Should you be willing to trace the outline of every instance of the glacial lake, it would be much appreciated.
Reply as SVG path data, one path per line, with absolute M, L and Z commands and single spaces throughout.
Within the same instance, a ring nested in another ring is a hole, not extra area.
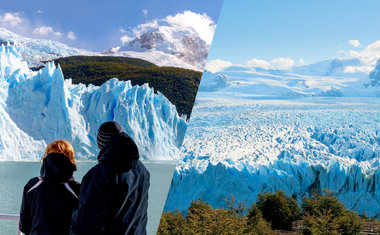
M 30 178 L 34 177 L 39 175 L 41 164 L 40 162 L 0 162 L 0 214 L 19 214 L 23 188 Z M 175 167 L 175 162 L 171 161 L 151 161 L 149 162 L 144 162 L 144 164 L 150 173 L 150 184 L 149 197 L 147 234 L 155 234 L 158 227 L 164 205 Z M 87 161 L 85 162 L 78 162 L 77 165 L 78 170 L 74 174 L 76 180 L 80 182 L 82 178 L 90 168 L 98 163 L 94 161 Z M 16 221 L 10 221 L 0 220 L 0 235 L 9 235 L 16 234 Z

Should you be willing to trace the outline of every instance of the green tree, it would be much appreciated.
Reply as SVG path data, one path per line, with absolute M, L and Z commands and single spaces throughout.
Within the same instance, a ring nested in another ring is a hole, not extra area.
M 225 209 L 219 208 L 214 210 L 210 205 L 201 200 L 197 200 L 192 202 L 190 207 L 188 209 L 188 214 L 186 218 L 189 224 L 187 234 L 226 234 L 242 234 L 245 227 L 245 218 L 240 218 L 237 214 Z
M 315 191 L 311 197 L 304 197 L 301 207 L 302 207 L 304 214 L 315 215 L 323 214 L 327 214 L 327 211 L 330 211 L 330 213 L 333 217 L 334 218 L 343 215 L 345 212 L 345 208 L 344 206 L 334 194 L 335 193 L 327 190 L 324 190 L 324 195 L 322 195 L 316 192 Z
M 252 204 L 252 207 L 248 210 L 247 215 L 247 228 L 244 232 L 248 234 L 263 235 L 268 235 L 272 233 L 271 224 L 262 218 L 262 213 L 258 207 L 254 204 Z
M 303 217 L 304 225 L 303 234 L 308 235 L 327 235 L 325 234 L 333 235 L 337 235 L 341 234 L 338 231 L 339 226 L 336 220 L 336 219 L 332 213 L 331 210 L 325 210 L 323 211 L 318 211 L 313 214 L 314 215 L 308 214 L 304 215 Z
M 348 210 L 347 209 L 343 216 L 341 216 L 337 218 L 337 222 L 339 226 L 339 232 L 342 234 L 349 235 L 353 235 L 360 234 L 360 232 L 363 226 L 363 222 L 359 215 Z
M 360 234 L 361 229 L 363 225 L 363 221 L 357 214 L 345 209 L 345 207 L 333 193 L 327 190 L 324 190 L 324 195 L 317 193 L 313 193 L 312 198 L 304 197 L 302 207 L 304 214 L 303 218 L 305 227 L 304 234 L 342 234 L 349 235 Z
M 263 218 L 267 221 L 271 223 L 273 229 L 282 229 L 286 230 L 291 228 L 291 222 L 292 222 L 300 218 L 300 210 L 297 203 L 295 199 L 286 196 L 284 191 L 278 191 L 275 193 L 270 193 L 266 192 L 258 195 L 258 198 L 256 204 L 262 213 Z
M 162 215 L 161 219 L 157 233 L 160 234 L 167 235 L 172 234 L 176 234 L 180 235 L 181 234 L 186 234 L 184 233 L 187 229 L 187 222 L 183 215 L 178 211 L 174 211 L 176 212 L 164 212 Z

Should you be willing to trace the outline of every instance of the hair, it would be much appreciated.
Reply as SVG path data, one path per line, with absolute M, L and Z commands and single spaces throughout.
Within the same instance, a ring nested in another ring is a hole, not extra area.
M 74 156 L 74 149 L 70 143 L 68 141 L 64 140 L 58 140 L 49 144 L 46 148 L 46 150 L 44 155 L 41 160 L 42 161 L 48 154 L 53 153 L 61 153 L 65 155 L 71 162 L 71 163 L 76 164 L 76 162 Z

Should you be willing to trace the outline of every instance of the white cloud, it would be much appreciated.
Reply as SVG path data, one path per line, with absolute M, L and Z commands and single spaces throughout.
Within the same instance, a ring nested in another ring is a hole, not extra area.
M 250 60 L 245 63 L 250 66 L 257 68 L 256 67 L 260 68 L 269 69 L 271 68 L 271 64 L 268 62 L 264 60 L 254 58 Z
M 119 30 L 121 33 L 126 33 L 127 32 L 124 28 L 120 27 Z
M 7 12 L 2 15 L 0 15 L 0 21 L 2 24 L 9 25 L 12 27 L 14 27 L 20 24 L 24 20 L 21 17 L 21 13 L 19 12 Z
M 201 14 L 189 11 L 185 11 L 182 13 L 177 13 L 176 15 L 172 16 L 168 15 L 165 19 L 166 22 L 173 27 L 182 28 L 191 28 L 195 30 L 195 32 L 197 32 L 201 39 L 203 39 L 207 44 L 211 44 L 214 33 L 216 26 L 215 22 L 206 14 Z
M 274 59 L 270 62 L 263 60 L 254 58 L 246 62 L 247 65 L 254 68 L 272 69 L 279 70 L 285 70 L 289 69 L 294 66 L 295 63 L 294 60 L 293 60 L 289 58 L 284 58 L 280 57 Z
M 36 28 L 33 31 L 34 34 L 45 36 L 49 35 L 49 34 L 54 32 L 53 28 L 50 26 L 44 26 Z
M 54 31 L 53 27 L 49 26 L 42 26 L 37 28 L 36 27 L 33 31 L 33 35 L 34 34 L 46 37 L 48 36 L 59 37 L 63 36 L 63 33 L 62 33 L 58 31 Z
M 305 65 L 306 64 L 303 58 L 300 58 L 298 62 L 300 63 L 298 64 Z
M 132 40 L 133 38 L 130 37 L 126 35 L 125 35 L 121 37 L 120 40 L 121 41 L 123 45 L 128 42 Z
M 375 66 L 377 61 L 380 57 L 380 40 L 379 40 L 367 46 L 364 50 L 360 51 L 355 51 L 353 50 L 349 51 L 349 55 L 352 57 L 357 58 L 361 61 L 363 65 L 370 66 Z
M 213 73 L 220 72 L 224 70 L 224 69 L 229 67 L 233 65 L 232 64 L 231 62 L 219 59 L 217 59 L 215 60 L 207 61 L 206 65 L 205 66 L 205 70 L 206 70 Z
M 344 73 L 354 73 L 358 72 L 363 73 L 368 73 L 372 71 L 373 70 L 373 66 L 346 66 L 344 69 Z
M 148 14 L 148 10 L 144 9 L 145 10 L 142 10 L 143 15 L 144 15 L 146 18 Z
M 165 18 L 157 19 L 152 20 L 134 27 L 128 35 L 124 35 L 119 39 L 124 43 L 129 41 L 125 39 L 131 39 L 136 37 L 140 37 L 144 33 L 148 31 L 156 32 L 160 32 L 166 35 L 168 40 L 173 40 L 180 35 L 186 34 L 191 35 L 191 33 L 197 34 L 207 45 L 211 44 L 214 33 L 216 26 L 215 22 L 206 14 L 202 14 L 196 13 L 189 11 L 184 11 L 184 12 L 173 15 L 166 16 Z M 122 33 L 126 33 L 125 29 L 121 28 L 119 29 Z M 182 40 L 182 36 L 180 39 Z
M 54 35 L 59 37 L 64 35 L 62 34 L 64 33 L 59 32 L 53 32 Z
M 38 14 L 42 14 L 45 13 L 41 10 L 37 10 L 36 14 L 37 13 Z
M 284 58 L 280 57 L 280 58 L 273 59 L 271 64 L 273 69 L 285 70 L 289 69 L 294 66 L 294 60 L 293 60 L 289 58 Z
M 349 40 L 348 44 L 354 47 L 359 47 L 360 45 L 360 44 L 359 40 Z
M 76 36 L 74 32 L 70 31 L 69 33 L 68 31 L 67 38 L 72 40 L 76 40 Z

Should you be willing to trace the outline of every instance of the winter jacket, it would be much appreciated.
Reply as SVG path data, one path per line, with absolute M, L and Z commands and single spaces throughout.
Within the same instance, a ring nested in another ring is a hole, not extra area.
M 19 228 L 24 234 L 31 235 L 57 235 L 70 234 L 71 219 L 73 210 L 77 208 L 78 204 L 78 197 L 80 188 L 80 184 L 72 180 L 73 172 L 77 169 L 64 154 L 56 153 L 51 153 L 44 158 L 40 173 L 40 177 L 31 178 L 24 188 L 21 208 L 20 213 L 20 219 Z
M 148 194 L 150 175 L 144 165 L 140 162 L 137 147 L 133 140 L 126 133 L 121 133 L 102 149 L 98 156 L 99 163 L 91 169 L 84 177 L 81 184 L 79 209 L 73 213 L 73 219 L 71 231 L 75 235 L 89 234 L 93 235 L 102 234 L 110 234 L 114 235 L 123 234 L 136 234 L 141 235 L 146 234 Z

